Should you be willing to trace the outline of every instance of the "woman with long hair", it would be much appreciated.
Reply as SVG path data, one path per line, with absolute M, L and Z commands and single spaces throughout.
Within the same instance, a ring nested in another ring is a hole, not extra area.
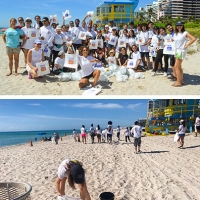
M 82 164 L 81 162 L 77 160 L 76 160 L 67 159 L 63 160 L 58 169 L 58 177 L 57 177 L 55 185 L 56 185 L 56 190 L 59 197 L 61 197 L 65 195 L 65 184 L 67 179 L 68 181 L 69 186 L 73 189 L 75 189 L 75 183 L 76 183 L 80 191 L 80 198 L 83 200 L 91 200 L 90 196 L 88 192 L 85 177 L 85 171 L 82 166 Z
M 13 66 L 13 60 L 14 58 L 15 72 L 15 76 L 19 75 L 18 74 L 19 61 L 20 45 L 20 38 L 24 38 L 25 37 L 24 33 L 21 29 L 17 28 L 16 23 L 17 25 L 17 21 L 15 18 L 11 18 L 10 21 L 10 28 L 6 29 L 6 30 L 2 36 L 2 38 L 6 46 L 6 50 L 9 60 L 9 73 L 6 74 L 6 76 L 10 76 L 12 74 Z
M 180 120 L 179 122 L 180 124 L 178 132 L 178 137 L 179 135 L 178 141 L 179 147 L 177 148 L 182 148 L 184 144 L 184 139 L 186 131 L 186 127 L 185 122 L 184 120 Z
M 96 130 L 97 135 L 98 143 L 101 143 L 101 135 L 102 131 L 101 130 L 100 125 L 97 125 Z
M 174 69 L 176 73 L 177 79 L 172 86 L 177 87 L 179 87 L 183 85 L 183 74 L 182 63 L 186 55 L 186 49 L 192 44 L 196 41 L 196 38 L 187 32 L 184 27 L 184 23 L 180 21 L 179 21 L 176 23 L 175 32 L 173 39 L 175 42 L 176 51 L 175 58 L 175 62 Z M 188 43 L 188 38 L 190 39 Z

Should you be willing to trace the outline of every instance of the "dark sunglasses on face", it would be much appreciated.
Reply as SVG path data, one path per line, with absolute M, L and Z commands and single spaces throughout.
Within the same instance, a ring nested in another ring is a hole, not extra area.
M 25 21 L 21 19 L 17 21 L 20 21 L 18 22 Z

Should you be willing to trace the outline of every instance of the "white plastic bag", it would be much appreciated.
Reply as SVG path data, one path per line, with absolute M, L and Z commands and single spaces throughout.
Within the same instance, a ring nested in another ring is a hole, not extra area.
M 70 197 L 65 195 L 63 196 L 58 196 L 57 200 L 82 200 L 80 198 Z
M 178 133 L 177 131 L 176 134 L 174 136 L 174 142 L 177 142 L 179 138 Z
M 136 64 L 136 61 L 133 59 L 129 59 L 127 63 L 127 68 L 134 68 Z
M 126 75 L 117 75 L 116 78 L 117 82 L 125 82 L 128 78 L 128 76 Z
M 63 73 L 65 72 L 61 73 L 58 75 L 59 81 L 66 82 L 70 81 L 72 78 L 72 73 L 71 72 L 69 73 Z
M 126 75 L 127 74 L 127 70 L 126 67 L 122 66 L 119 68 L 121 75 Z
M 100 74 L 99 80 L 98 81 L 108 82 L 109 81 L 109 77 L 105 74 Z
M 130 78 L 135 78 L 135 73 L 132 69 L 128 69 L 128 74 Z
M 86 40 L 86 32 L 80 31 L 78 37 L 78 39 L 82 40 Z
M 94 15 L 94 11 L 88 11 L 87 13 L 88 17 L 92 17 Z
M 103 41 L 102 39 L 96 39 L 97 41 L 97 45 L 99 48 L 103 48 L 103 44 L 104 46 Z
M 144 79 L 145 77 L 141 72 L 137 72 L 136 74 L 135 72 L 135 77 L 133 78 L 138 79 Z
M 75 69 L 77 71 L 78 66 L 77 53 L 78 52 L 75 52 L 73 45 L 72 48 L 74 52 L 74 54 L 69 54 L 69 53 L 68 51 L 65 55 L 65 61 L 64 66 L 66 67 Z
M 82 78 L 82 74 L 81 71 L 78 71 L 71 74 L 71 80 L 74 81 L 78 81 Z
M 98 45 L 98 41 L 96 40 L 90 40 L 90 44 L 89 49 L 97 49 Z
M 117 71 L 118 70 L 118 66 L 115 64 L 109 66 L 109 71 Z

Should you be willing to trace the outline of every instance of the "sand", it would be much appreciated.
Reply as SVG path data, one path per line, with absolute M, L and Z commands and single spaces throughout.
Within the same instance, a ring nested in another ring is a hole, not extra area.
M 145 79 L 129 79 L 125 82 L 117 82 L 115 76 L 110 78 L 108 82 L 98 82 L 98 84 L 102 86 L 102 92 L 98 95 L 196 95 L 200 89 L 199 90 L 200 82 L 200 72 L 199 67 L 200 63 L 199 59 L 200 55 L 198 44 L 196 43 L 190 48 L 195 49 L 196 53 L 187 56 L 183 63 L 184 79 L 184 86 L 179 88 L 171 86 L 173 82 L 172 82 L 161 74 L 154 77 L 151 76 L 151 71 L 144 72 Z M 19 76 L 12 75 L 8 77 L 6 75 L 8 72 L 8 59 L 6 54 L 5 47 L 2 40 L 0 40 L 0 55 L 1 59 L 0 66 L 1 71 L 0 76 L 1 81 L 0 86 L 0 95 L 80 95 L 85 91 L 78 89 L 78 81 L 63 82 L 59 82 L 58 77 L 52 74 L 44 77 L 45 78 L 34 80 L 29 80 L 27 74 L 24 63 L 23 52 L 20 53 Z
M 27 182 L 32 185 L 31 200 L 52 200 L 56 199 L 55 182 L 57 169 L 61 161 L 66 158 L 74 158 L 82 161 L 86 170 L 86 176 L 88 188 L 92 200 L 98 200 L 99 194 L 106 191 L 114 192 L 115 196 L 115 200 L 159 200 L 163 199 L 168 200 L 200 200 L 200 158 L 200 136 L 196 137 L 190 134 L 185 137 L 185 149 L 178 149 L 177 144 L 173 142 L 173 135 L 167 136 L 142 137 L 142 154 L 134 154 L 134 148 L 132 143 L 125 143 L 123 134 L 121 133 L 121 140 L 118 144 L 116 134 L 114 137 L 114 144 L 110 145 L 106 143 L 98 144 L 91 144 L 90 137 L 87 144 L 78 143 L 74 141 L 72 136 L 63 137 L 63 141 L 59 141 L 58 145 L 52 144 L 52 142 L 40 142 L 34 143 L 32 148 L 29 144 L 0 148 L 0 160 L 1 182 L 8 181 L 18 181 Z M 66 194 L 70 196 L 78 197 L 79 194 L 78 189 L 72 191 L 67 184 L 66 189 Z

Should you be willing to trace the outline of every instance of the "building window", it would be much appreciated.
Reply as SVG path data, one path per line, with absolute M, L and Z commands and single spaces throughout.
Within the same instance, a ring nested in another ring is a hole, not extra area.
M 114 12 L 124 12 L 124 6 L 114 6 Z
M 186 100 L 184 99 L 174 99 L 173 101 L 173 105 L 175 105 L 186 104 Z
M 109 7 L 109 13 L 111 13 L 112 9 L 112 7 Z

